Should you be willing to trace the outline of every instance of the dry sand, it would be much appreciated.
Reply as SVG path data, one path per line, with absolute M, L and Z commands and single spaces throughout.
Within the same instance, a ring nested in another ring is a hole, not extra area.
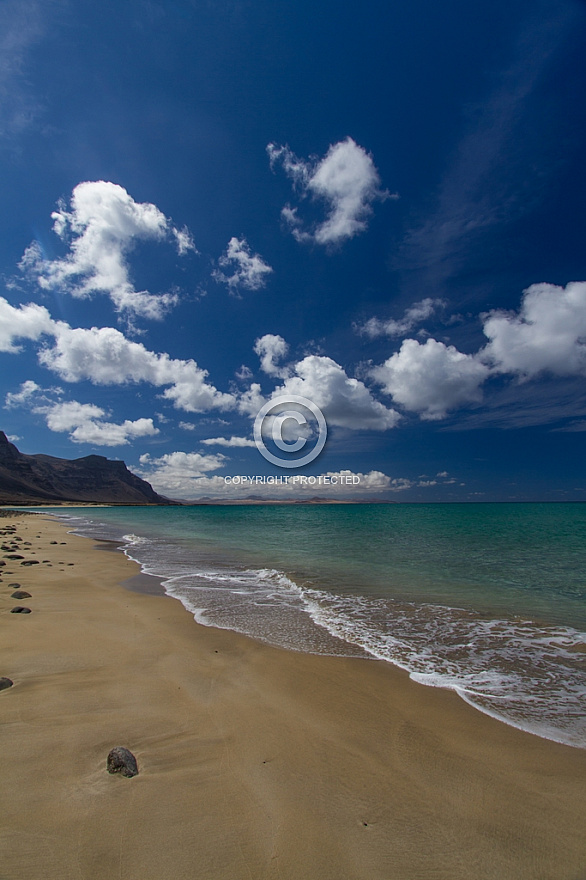
M 0 523 L 16 522 L 26 557 L 52 561 L 28 567 L 7 560 L 0 585 L 0 675 L 12 678 L 15 686 L 1 692 L 0 880 L 184 880 L 306 880 L 485 880 L 582 880 L 586 877 L 585 806 L 586 751 L 558 745 L 509 728 L 471 709 L 452 693 L 416 685 L 402 672 L 382 662 L 305 655 L 272 648 L 233 633 L 199 626 L 175 599 L 125 590 L 119 583 L 137 574 L 137 566 L 118 553 L 96 549 L 93 541 L 68 535 L 63 525 L 44 516 L 15 516 Z M 130 780 L 106 773 L 106 755 L 115 744 L 130 747 L 138 759 L 140 775 Z M 33 595 L 20 603 L 10 598 L 14 581 Z M 8 613 L 16 603 L 33 609 L 29 615 Z

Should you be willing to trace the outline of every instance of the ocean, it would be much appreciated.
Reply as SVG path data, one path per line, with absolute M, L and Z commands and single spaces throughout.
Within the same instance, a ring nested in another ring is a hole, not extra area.
M 452 689 L 471 706 L 516 727 L 573 746 L 586 748 L 586 504 L 498 504 L 466 504 L 250 505 L 232 506 L 78 508 L 53 512 L 81 535 L 117 541 L 145 572 L 162 578 L 166 592 L 180 600 L 201 624 L 234 630 L 292 650 L 382 659 L 408 671 L 412 679 L 425 685 Z

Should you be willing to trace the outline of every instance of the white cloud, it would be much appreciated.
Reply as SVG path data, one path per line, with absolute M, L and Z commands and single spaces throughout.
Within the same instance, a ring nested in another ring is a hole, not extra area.
M 343 368 L 329 357 L 311 355 L 294 365 L 295 375 L 286 379 L 283 385 L 273 392 L 273 397 L 289 394 L 300 395 L 309 399 L 322 410 L 328 425 L 358 430 L 386 430 L 395 426 L 401 417 L 397 412 L 387 408 L 374 398 L 365 385 L 357 379 L 348 377 Z
M 139 458 L 141 468 L 134 469 L 135 473 L 149 481 L 155 490 L 169 497 L 179 499 L 193 498 L 206 493 L 201 492 L 202 478 L 209 472 L 223 468 L 226 457 L 220 453 L 205 455 L 198 453 L 188 453 L 177 451 L 153 459 L 147 453 Z M 218 488 L 224 485 L 224 477 L 215 477 L 211 479 Z
M 191 233 L 188 228 L 184 226 L 181 230 L 172 227 L 172 234 L 175 240 L 179 256 L 183 256 L 190 251 L 197 252 Z
M 558 376 L 586 375 L 586 282 L 571 282 L 564 288 L 552 284 L 540 283 L 530 286 L 524 293 L 519 313 L 493 311 L 484 317 L 484 332 L 490 341 L 481 353 L 481 358 L 491 365 L 495 372 L 506 373 L 516 373 L 527 379 L 545 371 Z
M 236 378 L 242 382 L 245 382 L 252 378 L 253 374 L 252 370 L 248 366 L 243 364 L 238 371 L 235 372 Z
M 326 155 L 320 160 L 312 159 L 307 162 L 295 156 L 288 146 L 277 146 L 271 143 L 266 147 L 272 167 L 280 163 L 302 197 L 307 195 L 325 201 L 330 209 L 326 220 L 316 225 L 311 232 L 304 231 L 296 209 L 286 205 L 281 214 L 297 241 L 312 241 L 324 245 L 335 245 L 366 230 L 368 217 L 372 212 L 372 202 L 389 198 L 389 193 L 380 189 L 380 178 L 371 156 L 351 138 L 347 137 L 344 141 L 331 145 Z
M 7 392 L 5 399 L 5 407 L 10 408 L 19 407 L 25 404 L 37 395 L 37 393 L 42 392 L 41 388 L 37 383 L 32 380 L 28 380 L 21 384 L 20 392 Z
M 281 378 L 285 378 L 290 375 L 290 371 L 288 367 L 281 367 L 276 363 L 287 355 L 289 347 L 285 340 L 279 335 L 267 334 L 255 341 L 254 348 L 255 353 L 259 356 L 261 363 L 261 368 L 267 375 Z
M 257 290 L 266 285 L 267 277 L 274 270 L 257 254 L 253 254 L 245 238 L 239 239 L 233 236 L 229 242 L 225 253 L 219 258 L 218 263 L 221 268 L 229 270 L 233 274 L 226 274 L 219 270 L 215 270 L 212 274 L 215 280 L 220 283 L 225 283 L 229 288 L 230 292 L 236 293 L 240 287 L 250 290 Z
M 55 345 L 40 352 L 39 361 L 70 383 L 86 379 L 97 385 L 119 385 L 130 383 L 146 382 L 158 387 L 168 386 L 162 394 L 166 399 L 172 401 L 175 407 L 190 412 L 201 412 L 216 408 L 229 410 L 236 402 L 232 395 L 220 392 L 206 381 L 207 373 L 192 360 L 171 359 L 167 353 L 158 354 L 148 350 L 143 344 L 128 340 L 121 332 L 113 328 L 71 328 L 66 324 L 58 323 L 55 329 Z
M 34 406 L 33 412 L 46 414 L 46 419 L 49 429 L 55 432 L 63 432 L 70 431 L 88 422 L 100 419 L 106 414 L 102 408 L 94 404 L 83 404 L 76 401 Z
M 207 438 L 202 440 L 201 443 L 208 446 L 216 445 L 228 448 L 256 447 L 256 444 L 254 440 L 242 437 L 232 436 L 229 438 L 220 437 L 214 438 Z
M 197 453 L 172 453 L 156 460 L 147 455 L 140 457 L 141 467 L 132 470 L 149 481 L 158 492 L 174 499 L 195 499 L 207 497 L 217 500 L 242 500 L 252 496 L 269 500 L 306 500 L 315 496 L 332 500 L 347 500 L 398 493 L 414 487 L 417 483 L 405 478 L 392 478 L 379 471 L 364 473 L 348 470 L 330 471 L 323 475 L 320 483 L 317 479 L 299 475 L 288 483 L 255 482 L 252 476 L 250 482 L 232 482 L 230 474 L 228 481 L 221 475 L 208 475 L 210 471 L 225 467 L 224 456 L 202 456 Z M 324 476 L 330 480 L 325 483 Z
M 399 337 L 406 335 L 418 324 L 429 317 L 439 308 L 446 304 L 442 299 L 425 298 L 415 303 L 406 310 L 402 318 L 398 320 L 390 319 L 383 321 L 373 317 L 362 325 L 356 327 L 357 331 L 371 338 L 382 336 Z
M 482 396 L 481 385 L 489 375 L 489 368 L 474 356 L 461 353 L 455 348 L 430 338 L 423 345 L 412 339 L 403 340 L 400 351 L 391 356 L 385 363 L 372 369 L 370 375 L 396 403 L 403 405 L 407 410 L 419 413 L 422 419 L 435 420 L 444 418 L 448 411 L 466 404 L 480 401 Z
M 21 385 L 19 392 L 7 393 L 5 403 L 6 407 L 26 406 L 33 413 L 43 415 L 50 430 L 56 432 L 69 432 L 69 437 L 73 442 L 104 446 L 112 446 L 127 445 L 131 439 L 148 436 L 153 436 L 159 433 L 151 418 L 141 418 L 135 421 L 125 420 L 121 425 L 105 421 L 106 411 L 95 404 L 87 404 L 76 401 L 63 402 L 53 399 L 63 392 L 58 388 L 44 389 L 32 380 L 28 380 Z
M 77 426 L 70 435 L 70 439 L 74 442 L 103 446 L 113 446 L 126 445 L 132 440 L 142 437 L 153 436 L 160 432 L 154 426 L 151 418 L 141 418 L 134 421 L 126 420 L 121 424 L 89 420 Z
M 69 243 L 69 254 L 63 259 L 47 260 L 43 258 L 39 245 L 35 243 L 26 251 L 20 265 L 23 271 L 33 275 L 41 287 L 46 289 L 57 288 L 79 298 L 86 298 L 97 292 L 109 295 L 118 311 L 130 316 L 139 316 L 159 320 L 177 300 L 176 294 L 168 293 L 157 295 L 135 289 L 130 279 L 126 257 L 138 241 L 160 241 L 173 238 L 181 255 L 195 248 L 187 230 L 178 231 L 155 205 L 148 203 L 137 203 L 122 186 L 107 181 L 81 182 L 73 190 L 70 212 L 63 204 L 52 215 L 54 232 Z
M 16 307 L 10 305 L 6 299 L 0 297 L 0 351 L 12 353 L 16 353 L 21 349 L 14 342 L 18 339 L 26 339 L 37 340 L 44 334 L 52 334 L 55 324 L 46 308 L 32 303 L 27 305 Z
M 249 389 L 238 396 L 238 411 L 243 414 L 248 415 L 255 418 L 262 406 L 266 403 L 266 399 L 262 393 L 260 384 L 256 383 L 252 383 Z

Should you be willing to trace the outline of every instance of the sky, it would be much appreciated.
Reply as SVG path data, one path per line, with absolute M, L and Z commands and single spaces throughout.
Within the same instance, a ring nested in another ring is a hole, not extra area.
M 0 6 L 0 155 L 4 170 L 0 216 L 0 426 L 21 451 L 71 458 L 97 454 L 125 461 L 131 470 L 171 498 L 321 498 L 402 502 L 586 501 L 586 167 L 586 3 L 581 0 L 498 0 L 482 5 L 459 0 L 356 3 L 296 0 L 130 0 L 122 4 L 81 0 L 4 0 Z M 295 464 L 316 441 L 319 426 L 311 419 L 279 421 L 272 400 L 301 396 L 324 414 L 328 437 L 319 455 L 304 465 Z M 269 414 L 260 431 L 268 446 L 280 435 L 286 459 L 295 441 L 304 448 L 284 466 L 265 459 L 253 440 L 263 405 Z

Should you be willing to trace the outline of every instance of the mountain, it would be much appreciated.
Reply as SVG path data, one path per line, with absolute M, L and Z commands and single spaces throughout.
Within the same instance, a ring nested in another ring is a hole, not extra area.
M 72 460 L 62 459 L 42 454 L 28 455 L 21 453 L 14 444 L 10 443 L 4 433 L 0 430 L 0 504 L 31 504 L 66 502 L 78 502 L 153 505 L 172 504 L 175 503 L 157 494 L 149 483 L 139 478 L 129 471 L 123 461 L 109 460 L 102 456 L 92 455 Z

